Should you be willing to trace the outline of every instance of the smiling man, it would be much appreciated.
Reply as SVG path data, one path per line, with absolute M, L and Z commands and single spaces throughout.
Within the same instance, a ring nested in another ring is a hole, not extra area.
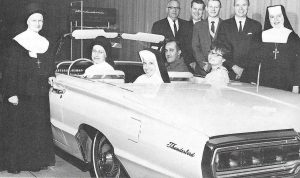
M 185 63 L 188 65 L 191 72 L 195 73 L 196 63 L 197 65 L 195 57 L 193 54 L 192 46 L 193 30 L 194 24 L 201 21 L 203 17 L 203 15 L 205 8 L 205 3 L 201 0 L 192 0 L 191 3 L 190 14 L 191 12 L 191 19 L 188 23 L 188 28 L 186 36 L 182 41 L 183 41 L 183 46 L 182 50 L 184 51 L 183 55 L 185 60 Z
M 203 1 L 201 0 L 192 0 L 191 3 L 191 10 L 190 8 L 191 14 L 191 18 L 192 16 L 191 23 L 192 21 L 194 25 L 197 22 L 202 20 L 203 13 L 205 8 L 205 5 Z
M 196 59 L 197 63 L 200 67 L 201 70 L 196 70 L 196 73 L 205 76 L 207 72 L 210 68 L 208 62 L 208 53 L 210 50 L 212 42 L 214 42 L 217 36 L 218 29 L 219 25 L 222 20 L 222 19 L 219 18 L 219 13 L 221 8 L 221 4 L 220 0 L 209 0 L 207 5 L 206 10 L 208 14 L 208 18 L 195 24 L 194 27 L 193 32 L 192 45 L 193 53 Z
M 228 58 L 224 64 L 227 68 L 229 72 L 230 79 L 235 80 L 239 80 L 245 82 L 251 82 L 252 80 L 251 76 L 252 76 L 251 72 L 255 71 L 257 69 L 250 69 L 248 66 L 248 56 L 247 58 L 250 42 L 254 34 L 259 32 L 262 30 L 262 26 L 258 21 L 248 18 L 247 15 L 250 4 L 249 0 L 234 0 L 234 10 L 235 14 L 232 18 L 225 20 L 220 24 L 220 28 L 218 33 L 217 40 L 225 44 L 228 49 L 231 53 L 232 58 Z

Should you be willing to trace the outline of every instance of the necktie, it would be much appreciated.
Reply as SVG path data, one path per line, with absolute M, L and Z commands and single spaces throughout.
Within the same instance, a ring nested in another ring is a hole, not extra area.
M 175 21 L 176 23 L 175 19 L 173 22 L 174 28 L 174 36 L 176 36 L 177 32 L 177 27 Z
M 242 21 L 239 21 L 239 33 L 243 32 L 242 31 Z
M 212 21 L 211 24 L 211 32 L 214 33 L 215 33 L 215 28 L 214 23 L 216 22 Z

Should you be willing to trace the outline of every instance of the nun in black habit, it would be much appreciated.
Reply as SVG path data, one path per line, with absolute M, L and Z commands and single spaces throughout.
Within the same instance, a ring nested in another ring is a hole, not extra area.
M 25 29 L 22 32 L 13 38 L 8 53 L 9 55 L 4 75 L 4 92 L 5 116 L 3 119 L 3 138 L 4 144 L 3 153 L 4 157 L 0 170 L 6 170 L 11 173 L 18 173 L 21 171 L 38 171 L 52 165 L 54 165 L 55 161 L 50 120 L 49 103 L 49 89 L 54 79 L 54 73 L 55 67 L 51 50 L 52 46 L 47 39 L 39 34 L 40 30 L 42 29 L 45 18 L 45 13 L 39 4 L 32 3 L 24 7 L 25 11 L 22 15 Z
M 254 38 L 251 49 L 249 55 L 251 59 L 249 60 L 255 65 L 261 64 L 260 70 L 258 73 L 259 85 L 265 86 L 284 90 L 298 92 L 300 83 L 300 77 L 299 73 L 300 69 L 300 39 L 293 29 L 286 15 L 285 8 L 281 5 L 267 7 L 265 20 L 264 29 L 258 37 Z

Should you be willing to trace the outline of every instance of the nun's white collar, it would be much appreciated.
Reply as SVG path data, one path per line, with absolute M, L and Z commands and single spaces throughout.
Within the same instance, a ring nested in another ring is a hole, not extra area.
M 37 53 L 43 54 L 44 53 L 48 50 L 49 45 L 49 41 L 44 37 L 40 35 L 36 32 L 30 31 L 32 30 L 27 29 L 27 30 L 17 35 L 14 39 L 16 41 L 27 50 L 29 51 L 29 55 L 32 57 L 37 58 Z
M 288 38 L 290 33 L 293 31 L 287 28 L 283 27 L 281 28 L 272 28 L 268 30 L 263 31 L 262 36 L 262 40 L 263 42 L 278 43 L 287 43 Z

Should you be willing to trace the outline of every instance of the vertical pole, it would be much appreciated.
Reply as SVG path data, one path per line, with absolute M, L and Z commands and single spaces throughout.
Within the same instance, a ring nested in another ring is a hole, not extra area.
M 258 70 L 257 79 L 256 91 L 258 94 L 258 90 L 260 83 L 260 76 L 261 68 L 261 64 L 260 62 Z
M 80 1 L 81 5 L 81 30 L 83 30 L 83 1 Z M 83 39 L 81 39 L 81 58 L 83 58 Z
M 73 40 L 71 36 L 70 47 L 71 50 L 69 51 L 71 52 L 70 56 L 71 62 L 73 59 L 72 53 L 73 49 Z M 71 20 L 70 25 L 70 31 L 72 35 L 72 29 L 73 31 L 72 26 L 73 24 Z

